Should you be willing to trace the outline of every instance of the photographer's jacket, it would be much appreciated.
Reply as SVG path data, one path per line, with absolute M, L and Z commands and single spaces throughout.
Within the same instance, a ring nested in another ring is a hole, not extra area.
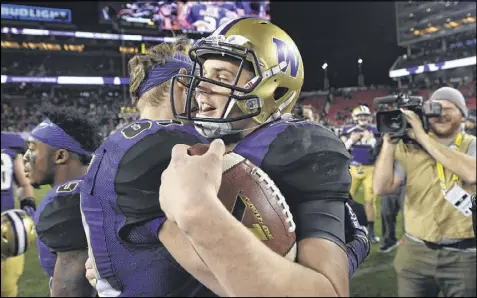
M 395 167 L 395 174 L 402 178 L 406 177 L 406 198 L 404 206 L 404 216 L 406 232 L 416 238 L 430 242 L 437 243 L 450 239 L 456 239 L 473 238 L 472 217 L 467 217 L 460 213 L 451 203 L 444 199 L 444 195 L 440 185 L 440 181 L 437 173 L 436 162 L 430 155 L 420 148 L 415 145 L 407 145 L 401 142 L 397 146 L 395 157 L 397 163 Z M 462 142 L 459 150 L 460 152 L 475 156 L 475 137 L 467 134 L 463 134 Z M 472 194 L 476 192 L 476 185 L 471 185 L 464 183 L 460 179 L 457 182 L 467 193 Z M 452 173 L 448 170 L 444 168 L 447 189 L 451 189 L 454 185 L 452 181 Z

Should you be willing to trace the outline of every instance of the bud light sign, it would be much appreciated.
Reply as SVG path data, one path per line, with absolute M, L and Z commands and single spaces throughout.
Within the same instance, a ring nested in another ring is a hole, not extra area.
M 6 4 L 1 4 L 1 19 L 9 19 L 18 20 L 35 21 L 52 22 L 71 23 L 71 10 L 69 9 L 52 8 L 31 6 L 22 5 Z

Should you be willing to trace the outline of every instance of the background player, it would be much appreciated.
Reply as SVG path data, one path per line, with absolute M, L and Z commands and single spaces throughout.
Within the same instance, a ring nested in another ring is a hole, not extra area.
M 82 179 L 86 172 L 91 156 L 91 152 L 100 144 L 101 138 L 96 126 L 87 119 L 80 117 L 72 110 L 50 108 L 44 121 L 35 127 L 28 140 L 28 149 L 25 155 L 25 171 L 32 184 L 41 185 L 51 185 L 52 189 L 46 194 L 38 208 L 35 218 L 35 224 L 38 237 L 37 243 L 40 257 L 40 263 L 50 278 L 50 288 L 52 296 L 71 296 L 90 297 L 96 293 L 90 286 L 84 276 L 85 272 L 84 264 L 87 258 L 87 243 L 82 225 L 80 209 L 80 191 L 82 183 Z
M 19 134 L 6 133 L 2 132 L 1 135 L 1 210 L 2 212 L 14 209 L 14 181 L 19 187 L 18 195 L 20 202 L 20 207 L 25 211 L 28 216 L 33 216 L 36 208 L 35 203 L 33 189 L 25 176 L 23 166 L 22 155 L 26 144 Z M 7 259 L 2 258 L 1 263 L 1 297 L 16 297 L 18 292 L 18 281 L 24 269 L 24 254 L 15 254 Z M 19 215 L 15 217 L 23 217 Z M 15 216 L 12 213 L 11 217 Z M 28 219 L 21 219 L 24 221 Z
M 379 243 L 380 239 L 376 234 L 374 229 L 374 225 L 376 210 L 375 196 L 372 188 L 373 174 L 375 159 L 373 152 L 376 142 L 375 134 L 378 133 L 376 128 L 371 125 L 371 111 L 367 106 L 361 105 L 353 110 L 352 114 L 355 124 L 344 128 L 341 138 L 347 149 L 351 151 L 352 157 L 351 165 L 352 185 L 350 191 L 351 195 L 354 199 L 361 185 L 363 186 L 365 203 L 365 208 L 368 221 L 369 238 L 372 243 Z

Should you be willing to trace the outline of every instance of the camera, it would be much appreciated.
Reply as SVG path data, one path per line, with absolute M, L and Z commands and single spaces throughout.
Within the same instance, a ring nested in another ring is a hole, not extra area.
M 397 138 L 401 139 L 406 143 L 413 143 L 414 141 L 408 137 L 407 130 L 411 127 L 405 116 L 400 110 L 402 108 L 413 111 L 420 118 L 426 133 L 429 129 L 428 118 L 440 117 L 442 109 L 442 107 L 439 103 L 430 101 L 424 102 L 423 97 L 419 96 L 411 96 L 402 92 L 400 94 L 374 98 L 374 103 L 377 107 L 376 121 L 378 133 L 382 134 L 389 133 L 392 138 Z M 382 110 L 382 106 L 390 106 L 391 110 Z

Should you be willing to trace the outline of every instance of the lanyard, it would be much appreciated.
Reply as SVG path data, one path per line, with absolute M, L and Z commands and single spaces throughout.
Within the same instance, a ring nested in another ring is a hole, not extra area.
M 447 188 L 444 169 L 442 164 L 438 162 L 436 162 L 436 166 L 439 180 L 440 180 L 440 186 L 445 195 Z M 462 133 L 459 133 L 453 145 L 455 145 L 457 151 L 459 151 L 462 143 L 463 135 Z M 453 173 L 452 176 L 452 182 L 457 182 L 459 179 L 455 173 Z

